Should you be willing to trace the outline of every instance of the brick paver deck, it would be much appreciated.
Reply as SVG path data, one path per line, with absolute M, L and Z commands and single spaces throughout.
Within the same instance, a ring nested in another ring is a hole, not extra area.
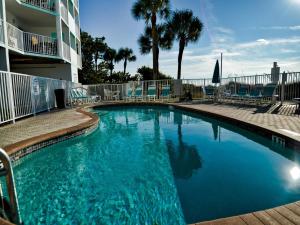
M 6 146 L 25 140 L 41 135 L 46 134 L 63 129 L 75 126 L 87 121 L 91 119 L 90 117 L 86 115 L 76 111 L 75 109 L 70 109 L 68 110 L 64 110 L 56 111 L 48 113 L 44 113 L 35 117 L 32 117 L 18 121 L 14 124 L 5 125 L 0 127 L 0 147 L 3 148 Z
M 230 105 L 210 104 L 179 104 L 182 106 L 200 110 L 212 113 L 247 122 L 257 126 L 265 128 L 276 132 L 294 139 L 300 142 L 300 115 L 293 115 L 293 116 L 281 114 L 274 114 L 267 112 L 259 110 L 256 108 L 251 108 L 234 106 Z

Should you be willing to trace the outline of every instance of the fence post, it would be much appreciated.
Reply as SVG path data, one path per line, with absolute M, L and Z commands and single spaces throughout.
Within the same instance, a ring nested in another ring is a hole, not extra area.
M 282 75 L 281 90 L 281 105 L 283 104 L 285 97 L 285 83 L 287 79 L 287 73 L 285 72 L 284 71 Z
M 9 102 L 11 110 L 11 115 L 13 123 L 15 123 L 15 112 L 14 97 L 13 93 L 12 78 L 11 72 L 8 72 L 8 84 L 9 98 Z

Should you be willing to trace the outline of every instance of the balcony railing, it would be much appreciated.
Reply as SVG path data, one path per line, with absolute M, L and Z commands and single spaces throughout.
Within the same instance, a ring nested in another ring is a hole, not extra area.
M 8 43 L 9 47 L 23 52 L 30 53 L 39 54 L 43 55 L 56 56 L 58 55 L 57 40 L 53 38 L 41 35 L 25 32 L 8 23 L 7 22 Z
M 4 32 L 3 21 L 4 20 L 0 19 L 0 43 L 4 43 Z
M 70 61 L 71 59 L 70 50 L 70 46 L 66 43 L 64 41 L 62 42 L 63 44 L 63 55 L 64 59 Z
M 26 4 L 34 6 L 48 11 L 54 12 L 56 11 L 55 8 L 55 1 L 51 0 L 21 0 L 21 2 Z
M 24 51 L 23 36 L 23 31 L 12 25 L 8 23 L 7 24 L 7 29 L 8 43 L 9 47 L 20 51 Z
M 57 40 L 50 37 L 34 34 L 26 32 L 24 32 L 23 39 L 24 47 L 24 51 L 27 52 L 36 54 L 40 54 L 47 55 L 56 56 L 57 54 Z
M 68 12 L 67 8 L 63 2 L 61 2 L 60 7 L 60 9 L 61 15 L 64 21 L 68 24 Z
M 78 23 L 76 23 L 75 26 L 76 37 L 80 38 L 80 28 Z

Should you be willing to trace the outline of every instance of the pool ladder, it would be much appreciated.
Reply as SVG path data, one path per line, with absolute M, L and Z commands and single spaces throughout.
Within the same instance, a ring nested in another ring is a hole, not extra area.
M 15 187 L 14 177 L 12 168 L 12 164 L 10 159 L 8 155 L 4 150 L 0 148 L 0 177 L 5 177 L 7 190 L 9 199 L 9 212 L 10 216 L 9 217 L 11 221 L 9 222 L 12 222 L 18 225 L 22 224 L 21 217 L 20 217 L 18 201 L 17 195 Z M 5 201 L 4 197 L 2 195 L 2 188 L 0 184 L 1 203 L 4 203 Z M 4 204 L 2 204 L 3 210 L 4 212 Z

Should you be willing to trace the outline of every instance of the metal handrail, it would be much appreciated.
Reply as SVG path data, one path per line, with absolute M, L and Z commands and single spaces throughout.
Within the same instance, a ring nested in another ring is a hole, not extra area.
M 8 191 L 10 207 L 11 211 L 12 222 L 19 225 L 20 224 L 22 224 L 21 218 L 19 210 L 18 200 L 16 191 L 15 186 L 14 177 L 12 168 L 12 164 L 10 159 L 8 155 L 4 150 L 0 148 L 0 159 L 3 165 L 3 170 L 6 172 L 2 175 L 5 175 L 6 179 L 7 191 Z

